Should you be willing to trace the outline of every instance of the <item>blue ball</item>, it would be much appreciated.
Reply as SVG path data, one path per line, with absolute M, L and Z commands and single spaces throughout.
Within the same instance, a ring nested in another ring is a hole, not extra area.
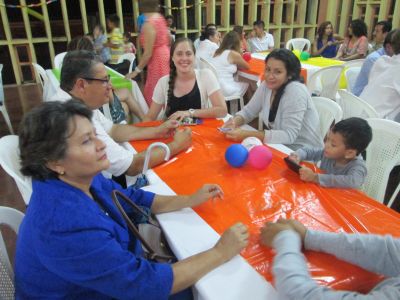
M 234 144 L 230 146 L 226 150 L 225 154 L 225 158 L 228 163 L 233 167 L 237 168 L 242 166 L 246 161 L 248 157 L 248 152 L 246 148 L 243 145 L 239 144 Z

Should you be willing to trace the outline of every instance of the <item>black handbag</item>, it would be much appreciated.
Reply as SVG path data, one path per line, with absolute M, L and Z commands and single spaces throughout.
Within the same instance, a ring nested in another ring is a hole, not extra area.
M 144 253 L 144 257 L 147 259 L 162 263 L 170 263 L 178 261 L 170 249 L 160 226 L 154 216 L 150 213 L 145 211 L 125 195 L 118 190 L 112 190 L 112 200 L 117 207 L 123 218 L 126 222 L 131 233 L 141 242 Z M 118 200 L 121 199 L 126 202 L 129 206 L 133 208 L 134 212 L 139 215 L 142 215 L 147 222 L 141 223 L 135 225 L 129 217 Z

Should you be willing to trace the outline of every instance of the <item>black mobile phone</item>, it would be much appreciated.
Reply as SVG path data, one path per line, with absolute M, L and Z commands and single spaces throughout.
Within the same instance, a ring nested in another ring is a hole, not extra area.
M 292 170 L 297 173 L 299 173 L 299 171 L 302 166 L 293 161 L 288 157 L 290 156 L 288 156 L 284 158 L 284 160 L 288 167 Z

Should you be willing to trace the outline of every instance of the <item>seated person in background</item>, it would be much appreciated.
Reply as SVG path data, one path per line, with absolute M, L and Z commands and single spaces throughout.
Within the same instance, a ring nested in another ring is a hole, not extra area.
M 131 33 L 129 32 L 125 32 L 123 35 L 123 39 L 124 43 L 123 48 L 124 46 L 124 53 L 129 53 L 136 54 L 136 48 L 131 39 Z M 135 68 L 134 66 L 133 69 Z
M 215 24 L 211 23 L 210 23 L 205 26 L 202 26 L 201 30 L 200 35 L 193 43 L 196 51 L 197 52 L 201 41 L 201 37 L 205 34 L 205 32 L 208 28 L 212 28 L 216 30 L 217 30 L 217 26 Z
M 138 205 L 146 207 L 156 214 L 178 210 L 182 208 L 196 206 L 214 197 L 222 197 L 222 191 L 217 184 L 207 184 L 198 189 L 193 195 L 163 196 L 133 188 L 123 189 L 115 182 L 102 176 L 99 172 L 108 169 L 110 163 L 105 152 L 106 145 L 99 139 L 92 123 L 92 111 L 80 101 L 72 100 L 67 102 L 47 102 L 29 112 L 22 123 L 20 134 L 21 172 L 25 175 L 33 178 L 32 185 L 33 191 L 28 209 L 19 230 L 17 243 L 15 273 L 16 299 L 168 299 L 169 295 L 177 293 L 188 288 L 209 272 L 238 254 L 248 243 L 248 230 L 242 223 L 237 223 L 225 231 L 215 245 L 210 249 L 174 263 L 160 263 L 148 260 L 144 257 L 141 243 L 128 229 L 127 225 L 111 199 L 112 190 L 119 190 Z M 131 207 L 125 211 L 129 214 L 133 212 Z
M 107 37 L 101 24 L 96 24 L 93 30 L 93 39 L 94 49 L 96 53 L 100 56 L 103 63 L 107 63 L 111 58 L 110 48 L 109 47 L 105 47 L 104 44 L 107 43 Z M 89 50 L 87 49 L 71 49 L 74 50 Z
M 320 130 L 320 123 L 318 113 L 313 103 L 310 95 L 304 84 L 300 82 L 300 75 L 301 67 L 299 59 L 289 50 L 285 49 L 275 49 L 265 58 L 265 69 L 264 80 L 258 88 L 248 104 L 232 118 L 225 123 L 224 127 L 233 129 L 226 132 L 225 137 L 234 141 L 239 142 L 248 137 L 255 136 L 265 143 L 280 144 L 284 144 L 295 150 L 306 146 L 318 148 L 323 146 Z M 264 124 L 265 130 L 254 131 L 241 129 L 240 126 L 248 123 L 258 117 L 260 113 Z
M 268 223 L 261 229 L 261 242 L 268 247 L 273 247 L 276 253 L 273 264 L 272 270 L 279 299 L 296 300 L 294 299 L 311 300 L 318 299 L 341 300 L 354 299 L 383 300 L 400 299 L 400 240 L 389 235 L 383 236 L 368 234 L 355 234 L 324 232 L 308 229 L 302 224 L 295 220 L 285 220 L 281 219 L 274 223 Z M 361 294 L 356 292 L 335 290 L 325 286 L 320 286 L 310 276 L 305 258 L 301 251 L 302 247 L 307 250 L 324 252 L 333 255 L 337 258 L 353 264 L 372 272 L 383 274 L 387 278 L 382 281 L 367 294 Z
M 272 50 L 274 47 L 274 39 L 271 33 L 266 32 L 264 28 L 265 26 L 264 22 L 262 20 L 258 20 L 253 23 L 253 26 L 254 36 L 249 39 L 248 42 L 251 52 L 255 52 L 266 51 Z
M 201 58 L 207 61 L 210 61 L 213 56 L 215 52 L 218 48 L 220 44 L 220 33 L 213 27 L 209 27 L 205 29 L 205 31 L 200 38 L 200 43 L 198 48 L 196 51 L 196 56 L 197 66 L 200 66 L 200 58 Z
M 319 174 L 304 166 L 299 171 L 300 179 L 307 182 L 314 182 L 324 187 L 349 188 L 360 188 L 364 182 L 367 175 L 367 169 L 364 161 L 360 153 L 364 151 L 372 139 L 372 130 L 367 121 L 360 118 L 353 117 L 341 121 L 333 126 L 326 139 L 324 148 L 315 149 L 311 148 L 302 148 L 290 154 L 290 159 L 298 163 L 303 160 L 317 162 L 321 161 L 320 168 L 325 174 Z
M 318 27 L 317 35 L 313 44 L 313 50 L 312 54 L 315 56 L 321 56 L 327 58 L 335 58 L 337 50 L 337 45 L 340 44 L 343 38 L 334 33 L 332 24 L 329 20 L 324 22 Z
M 374 107 L 380 118 L 384 118 L 392 120 L 396 120 L 396 116 L 398 116 L 400 112 L 400 78 L 399 74 L 400 66 L 400 29 L 397 29 L 392 33 L 391 44 L 393 51 L 393 57 L 383 56 L 378 59 L 371 70 L 368 82 L 360 96 L 364 100 Z
M 233 29 L 233 31 L 237 32 L 239 35 L 241 44 L 240 47 L 241 51 L 240 53 L 250 52 L 250 49 L 247 42 L 246 38 L 246 34 L 243 28 L 243 26 L 235 25 Z
M 174 43 L 171 49 L 170 66 L 170 74 L 161 78 L 158 82 L 155 88 L 150 108 L 144 120 L 156 120 L 162 109 L 164 109 L 164 116 L 172 120 L 182 120 L 187 117 L 208 118 L 219 118 L 224 117 L 227 113 L 227 107 L 218 82 L 211 70 L 205 69 L 198 70 L 194 69 L 195 57 L 195 52 L 192 41 L 186 38 L 179 38 Z
M 123 174 L 133 176 L 138 174 L 143 170 L 143 166 L 145 155 L 145 151 L 134 155 L 133 150 L 128 150 L 119 143 L 127 142 L 132 140 L 155 139 L 160 139 L 171 135 L 174 130 L 178 127 L 178 122 L 168 121 L 157 127 L 149 127 L 145 128 L 119 124 L 114 124 L 109 120 L 98 110 L 101 106 L 109 101 L 111 86 L 110 80 L 105 67 L 98 56 L 92 52 L 84 51 L 73 51 L 67 53 L 64 59 L 65 63 L 61 71 L 61 80 L 60 85 L 62 89 L 73 97 L 78 98 L 94 111 L 92 121 L 96 131 L 97 137 L 107 145 L 106 150 L 107 156 L 110 161 L 110 166 L 107 171 L 115 176 L 119 176 Z M 189 130 L 175 132 L 173 141 L 168 144 L 173 156 L 191 146 L 191 132 Z M 164 152 L 160 147 L 151 151 L 150 168 L 164 162 Z
M 242 58 L 240 47 L 240 37 L 238 33 L 233 30 L 225 35 L 220 46 L 216 51 L 213 57 L 210 61 L 215 68 L 218 72 L 218 80 L 221 86 L 222 92 L 225 97 L 244 94 L 248 87 L 248 83 L 235 81 L 234 76 L 237 72 L 238 69 L 248 69 L 249 67 L 248 63 Z
M 352 89 L 352 93 L 357 96 L 360 96 L 365 87 L 368 83 L 371 70 L 376 61 L 383 55 L 392 56 L 393 54 L 393 50 L 391 44 L 391 40 L 394 30 L 386 34 L 385 40 L 383 44 L 383 47 L 369 54 L 363 63 L 354 85 Z
M 109 47 L 111 54 L 111 58 L 108 63 L 107 66 L 121 73 L 121 74 L 125 74 L 128 72 L 130 63 L 128 60 L 119 63 L 120 56 L 124 54 L 124 44 L 123 35 L 119 27 L 120 21 L 119 17 L 116 15 L 111 15 L 106 18 L 107 23 L 107 27 L 110 33 L 108 42 L 104 44 L 105 47 Z
M 383 44 L 385 39 L 387 35 L 392 29 L 392 25 L 390 21 L 379 21 L 375 26 L 373 34 L 374 38 L 374 40 L 372 43 L 372 51 L 375 51 L 383 47 Z
M 75 50 L 81 50 L 94 51 L 94 45 L 92 41 L 86 36 L 75 36 L 67 45 L 67 52 Z
M 336 59 L 346 61 L 365 58 L 368 52 L 368 48 L 367 27 L 363 20 L 355 19 L 350 22 L 348 29 L 348 37 L 346 37 L 343 43 L 340 47 L 337 54 Z
M 169 29 L 171 37 L 171 46 L 174 41 L 175 41 L 176 31 L 176 27 L 174 23 L 174 19 L 172 15 L 167 15 L 166 17 L 167 25 Z

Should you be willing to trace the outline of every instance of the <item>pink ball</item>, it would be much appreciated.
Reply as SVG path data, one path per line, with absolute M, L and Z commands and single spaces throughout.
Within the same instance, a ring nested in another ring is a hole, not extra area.
M 242 56 L 245 61 L 247 61 L 251 60 L 251 53 L 249 52 L 244 52 Z
M 246 161 L 250 164 L 249 165 L 257 169 L 264 169 L 269 166 L 272 160 L 272 153 L 267 146 L 263 145 L 258 145 L 260 146 L 256 146 L 249 151 L 248 160 Z

